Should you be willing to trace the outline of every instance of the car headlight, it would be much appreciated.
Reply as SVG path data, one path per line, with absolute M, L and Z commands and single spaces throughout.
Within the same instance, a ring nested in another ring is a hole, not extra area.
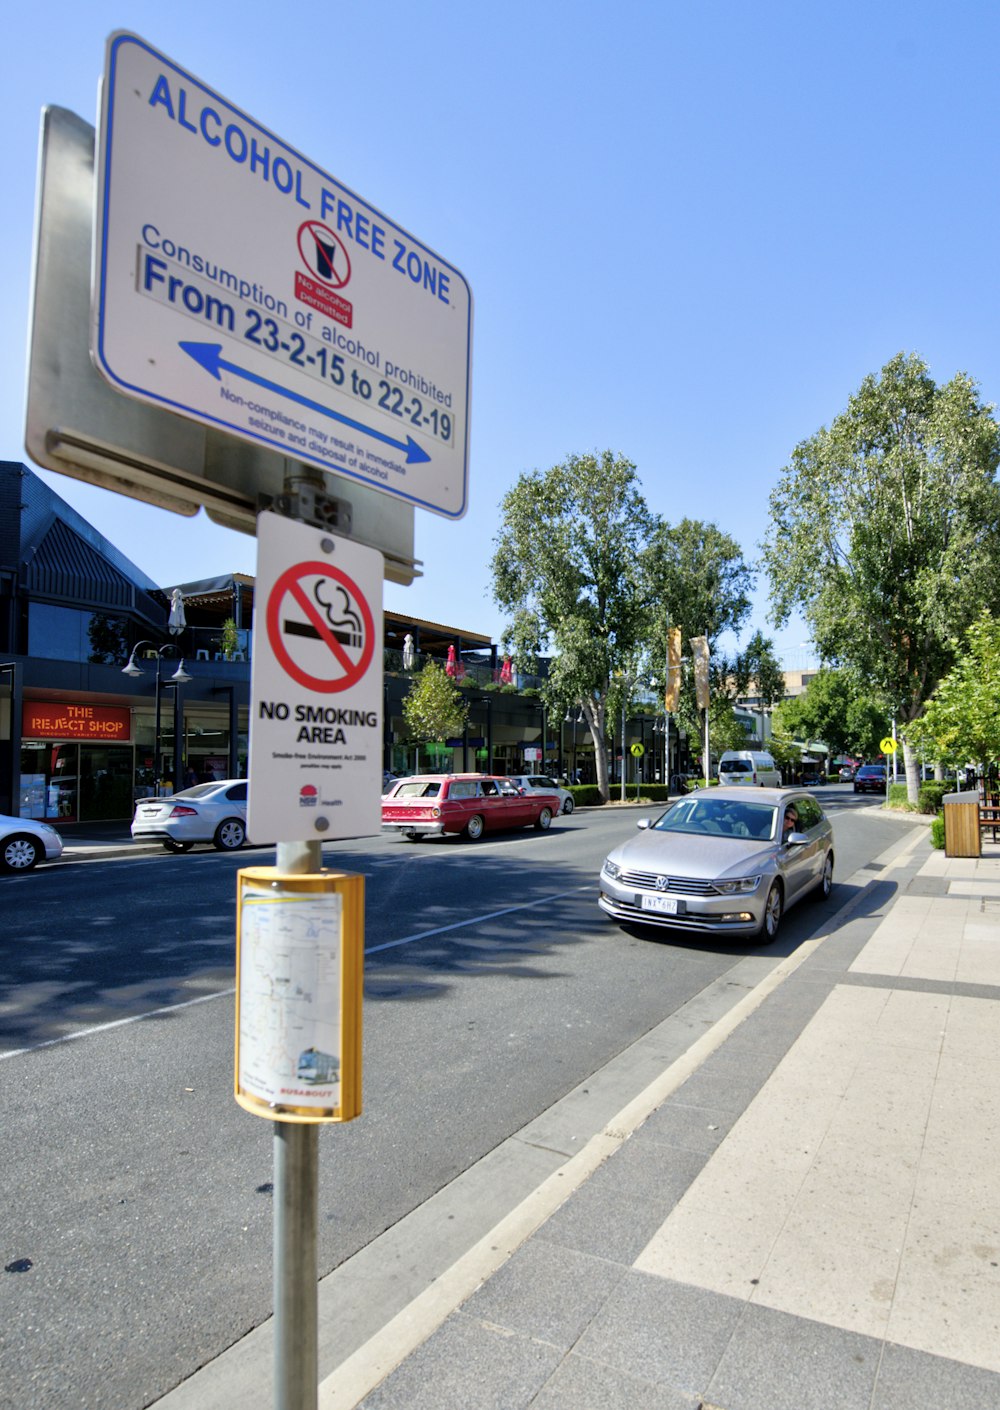
M 761 875 L 722 881 L 718 880 L 713 883 L 718 892 L 724 895 L 747 894 L 754 892 L 760 884 Z
M 621 874 L 622 868 L 607 858 L 603 863 L 602 873 L 612 880 L 617 879 Z

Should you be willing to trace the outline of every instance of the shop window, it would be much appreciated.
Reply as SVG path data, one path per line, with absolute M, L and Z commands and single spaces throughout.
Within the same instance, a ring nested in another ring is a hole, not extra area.
M 23 746 L 21 752 L 21 777 L 20 816 L 54 821 L 76 821 L 78 814 L 78 775 L 79 747 L 75 744 L 42 743 L 37 745 Z
M 115 664 L 126 661 L 128 654 L 128 626 L 125 620 L 110 614 L 93 612 L 54 604 L 32 601 L 28 607 L 28 648 L 31 655 L 40 658 L 91 662 L 98 664 Z

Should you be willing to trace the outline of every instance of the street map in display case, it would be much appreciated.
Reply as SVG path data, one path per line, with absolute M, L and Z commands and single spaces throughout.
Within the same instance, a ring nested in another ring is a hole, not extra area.
M 448 517 L 459 518 L 467 509 L 472 315 L 471 290 L 459 271 L 327 173 L 135 35 L 119 32 L 109 38 L 101 113 L 91 353 L 97 367 L 114 389 L 363 483 Z
M 242 896 L 240 933 L 238 1089 L 245 1095 L 267 1105 L 330 1111 L 340 1106 L 342 900 L 340 895 L 293 892 L 271 885 L 246 885 Z

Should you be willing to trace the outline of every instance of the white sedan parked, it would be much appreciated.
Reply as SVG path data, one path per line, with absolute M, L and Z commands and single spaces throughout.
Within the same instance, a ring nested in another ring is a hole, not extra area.
M 560 786 L 548 775 L 529 775 L 509 776 L 512 783 L 518 788 L 527 793 L 539 793 L 554 794 L 559 797 L 561 814 L 568 815 L 574 810 L 575 802 L 573 795 L 566 789 Z
M 196 843 L 212 844 L 220 850 L 234 850 L 243 846 L 246 839 L 247 781 L 233 779 L 195 785 L 167 798 L 141 800 L 137 803 L 131 829 L 133 840 L 161 840 L 166 851 L 186 852 Z
M 22 872 L 32 869 L 40 860 L 53 861 L 62 855 L 63 843 L 59 833 L 48 823 L 0 814 L 0 868 L 6 872 Z

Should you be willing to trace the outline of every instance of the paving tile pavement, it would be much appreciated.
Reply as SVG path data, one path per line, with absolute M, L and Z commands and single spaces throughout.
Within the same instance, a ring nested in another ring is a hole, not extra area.
M 725 1410 L 923 1410 L 1000 1408 L 1000 848 L 988 844 L 981 859 L 948 859 L 922 842 L 868 887 L 868 901 L 837 920 L 827 938 L 543 1225 L 360 1404 L 367 1410 L 503 1406 L 503 1410 L 718 1407 Z

